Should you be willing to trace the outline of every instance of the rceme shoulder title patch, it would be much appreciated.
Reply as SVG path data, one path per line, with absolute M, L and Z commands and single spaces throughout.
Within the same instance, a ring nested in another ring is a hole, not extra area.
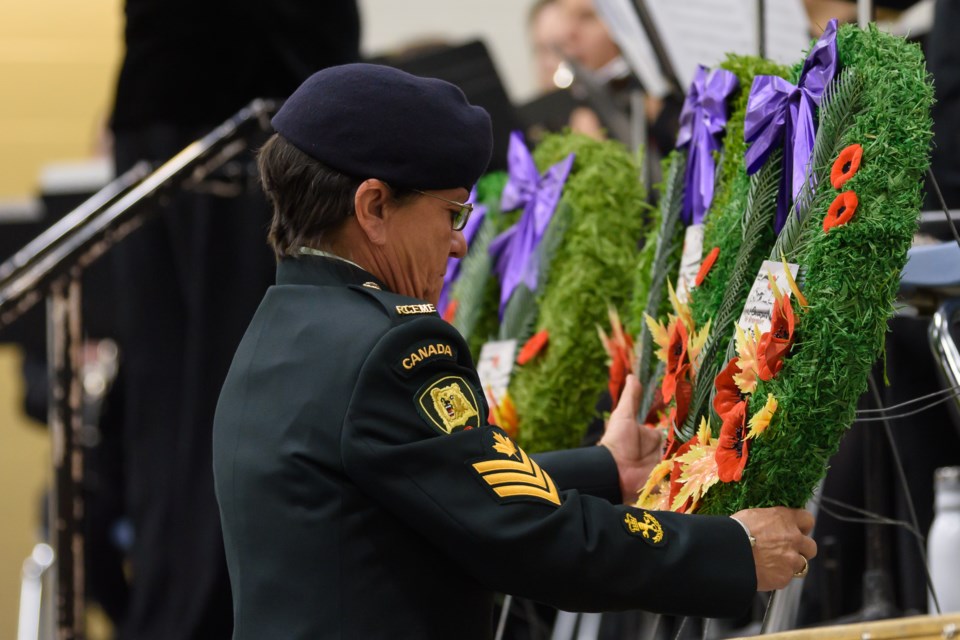
M 396 305 L 395 310 L 398 315 L 407 315 L 430 314 L 436 313 L 436 310 L 433 304 L 428 304 L 418 304 Z
M 561 503 L 560 495 L 552 478 L 531 458 L 507 436 L 497 429 L 489 429 L 484 438 L 485 448 L 489 448 L 490 454 L 488 458 L 472 463 L 472 467 L 478 474 L 480 478 L 493 492 L 502 503 L 520 500 L 529 500 L 548 503 L 558 507 Z
M 473 387 L 461 376 L 447 375 L 434 380 L 420 389 L 415 399 L 417 410 L 428 423 L 444 434 L 448 434 L 463 430 L 480 427 L 480 411 Z

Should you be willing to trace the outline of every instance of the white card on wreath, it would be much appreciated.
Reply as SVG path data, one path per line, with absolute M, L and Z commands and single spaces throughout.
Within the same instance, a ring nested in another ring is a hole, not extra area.
M 754 326 L 758 326 L 761 333 L 769 331 L 771 326 L 771 317 L 775 299 L 770 280 L 771 273 L 776 280 L 776 284 L 780 291 L 789 297 L 792 293 L 786 275 L 783 262 L 765 260 L 762 265 L 749 293 L 742 313 L 737 323 L 745 332 Z M 797 264 L 787 263 L 792 277 L 796 279 L 799 268 Z
M 487 342 L 482 346 L 477 366 L 477 371 L 484 394 L 492 393 L 497 402 L 500 402 L 507 390 L 516 357 L 517 341 L 513 339 Z
M 695 281 L 702 261 L 703 255 L 704 224 L 692 224 L 686 228 L 679 271 L 677 283 L 675 289 L 680 302 L 684 303 L 689 300 L 690 292 L 695 285 Z

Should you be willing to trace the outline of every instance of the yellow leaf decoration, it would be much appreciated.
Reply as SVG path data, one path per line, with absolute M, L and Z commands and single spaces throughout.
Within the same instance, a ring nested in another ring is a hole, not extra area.
M 688 354 L 695 374 L 699 370 L 700 362 L 700 354 L 708 338 L 712 319 L 708 321 L 705 326 L 698 331 L 691 334 L 688 346 Z
M 663 322 L 655 320 L 644 312 L 644 319 L 650 331 L 651 336 L 654 342 L 659 348 L 655 353 L 656 357 L 662 362 L 667 362 L 667 351 L 669 343 L 671 321 L 670 325 L 664 326 Z
M 659 487 L 661 483 L 670 472 L 673 466 L 673 459 L 669 459 L 660 461 L 652 470 L 647 481 L 639 494 L 636 506 L 651 509 L 653 507 L 641 506 L 648 501 L 651 496 L 656 497 L 653 493 L 654 489 Z M 666 492 L 669 493 L 669 487 Z
M 767 400 L 763 408 L 752 417 L 749 422 L 749 431 L 745 438 L 751 439 L 756 437 L 765 431 L 778 407 L 778 402 L 772 394 L 768 394 Z
M 712 431 L 709 420 L 705 417 L 701 417 L 701 421 L 697 436 L 698 443 L 705 446 L 709 446 L 711 443 L 712 435 Z
M 781 253 L 782 261 L 785 271 L 785 276 L 790 287 L 801 307 L 807 307 L 809 303 L 800 290 L 798 285 L 792 274 L 785 257 L 783 253 Z
M 601 326 L 597 323 L 596 327 L 600 341 L 608 357 L 613 358 L 613 353 L 611 347 L 611 343 L 610 339 L 605 332 Z
M 679 510 L 687 500 L 691 499 L 691 511 L 713 485 L 719 481 L 719 473 L 715 454 L 717 447 L 716 442 L 705 446 L 699 443 L 694 445 L 684 454 L 675 459 L 681 464 L 682 472 L 677 482 L 682 485 L 670 506 L 671 510 Z
M 692 333 L 694 329 L 692 314 L 689 304 L 681 302 L 680 301 L 671 283 L 667 281 L 669 298 L 676 315 L 684 324 L 689 333 Z
M 742 393 L 749 394 L 756 389 L 758 372 L 757 349 L 760 338 L 760 332 L 755 324 L 747 333 L 737 324 L 736 329 L 736 348 L 739 358 L 737 362 L 741 372 L 733 375 L 733 380 Z
M 519 458 L 517 455 L 517 449 L 513 441 L 499 433 L 494 433 L 493 436 L 496 442 L 493 446 L 494 450 L 507 456 L 515 456 Z
M 656 485 L 656 491 L 637 501 L 635 506 L 642 509 L 653 511 L 664 511 L 669 509 L 669 494 L 670 486 L 668 480 L 664 480 Z
M 769 286 L 771 288 L 775 298 L 775 300 L 779 302 L 783 296 L 783 294 L 778 287 L 777 280 L 773 272 L 768 269 Z

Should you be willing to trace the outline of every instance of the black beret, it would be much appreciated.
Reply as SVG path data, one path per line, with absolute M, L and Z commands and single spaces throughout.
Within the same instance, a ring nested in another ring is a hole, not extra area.
M 445 81 L 420 77 L 386 66 L 358 63 L 328 68 L 313 74 L 287 100 L 271 121 L 276 132 L 306 154 L 337 171 L 359 178 L 378 178 L 393 186 L 421 189 L 471 188 L 486 169 L 491 155 L 493 141 L 490 117 L 482 108 L 469 104 L 460 88 Z

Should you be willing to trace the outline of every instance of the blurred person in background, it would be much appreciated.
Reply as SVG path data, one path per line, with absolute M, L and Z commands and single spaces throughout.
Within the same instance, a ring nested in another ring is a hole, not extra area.
M 588 73 L 606 89 L 617 111 L 625 116 L 630 114 L 630 92 L 641 88 L 596 11 L 593 0 L 557 0 L 566 16 L 568 26 L 564 51 L 579 73 Z M 647 141 L 655 159 L 669 152 L 675 144 L 682 101 L 682 96 L 669 95 L 662 99 L 644 93 L 644 113 L 647 123 Z M 572 129 L 599 138 L 605 137 L 604 129 L 609 129 L 594 110 L 583 108 L 573 111 L 570 122 Z
M 528 15 L 528 33 L 533 53 L 537 87 L 538 92 L 545 93 L 556 90 L 558 86 L 555 80 L 559 69 L 564 62 L 563 54 L 569 35 L 567 13 L 561 6 L 559 0 L 538 0 L 531 9 Z
M 215 404 L 232 355 L 274 272 L 273 258 L 263 238 L 270 214 L 258 190 L 239 184 L 231 196 L 192 192 L 175 193 L 155 217 L 114 248 L 118 333 L 122 362 L 118 389 L 122 389 L 125 506 L 134 535 L 129 554 L 131 575 L 129 605 L 118 625 L 120 637 L 141 640 L 230 639 L 232 630 L 231 598 L 211 470 L 211 431 Z M 244 3 L 216 1 L 126 0 L 125 53 L 117 83 L 111 126 L 115 139 L 115 162 L 118 175 L 140 160 L 164 162 L 257 97 L 284 98 L 317 69 L 359 59 L 360 18 L 355 0 L 318 3 L 296 0 Z

